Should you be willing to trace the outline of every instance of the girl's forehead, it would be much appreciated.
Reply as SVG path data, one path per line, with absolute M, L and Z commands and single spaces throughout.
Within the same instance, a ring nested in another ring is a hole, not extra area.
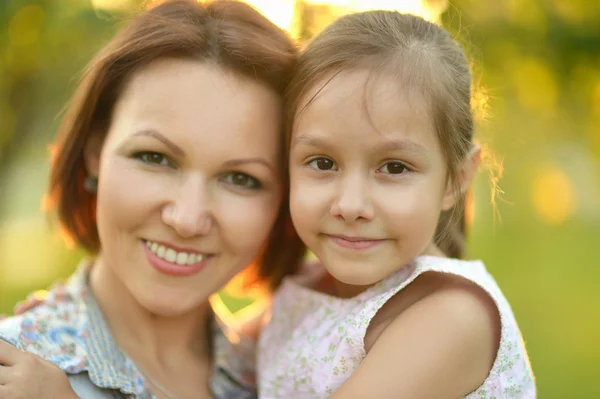
M 395 124 L 400 123 L 404 124 L 418 122 L 424 124 L 432 123 L 431 104 L 415 85 L 406 84 L 395 74 L 388 72 L 381 73 L 365 68 L 342 71 L 325 76 L 314 83 L 300 100 L 296 115 L 295 128 L 325 120 L 336 120 L 341 123 L 354 123 L 359 119 L 367 123 L 378 125 L 383 128 L 390 123 Z

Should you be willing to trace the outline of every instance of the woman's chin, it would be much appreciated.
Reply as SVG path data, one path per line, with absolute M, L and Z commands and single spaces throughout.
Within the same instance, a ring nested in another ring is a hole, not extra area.
M 208 298 L 203 296 L 180 293 L 175 293 L 170 290 L 157 290 L 150 294 L 145 292 L 137 298 L 140 305 L 149 312 L 156 316 L 167 317 L 180 317 L 208 306 Z

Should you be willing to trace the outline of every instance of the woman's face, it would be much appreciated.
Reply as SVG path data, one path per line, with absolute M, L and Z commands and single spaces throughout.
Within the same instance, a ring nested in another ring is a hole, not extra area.
M 109 130 L 101 150 L 89 143 L 86 150 L 86 161 L 92 175 L 98 174 L 97 221 L 102 250 L 97 265 L 114 277 L 115 290 L 123 289 L 145 308 L 154 313 L 167 316 L 179 315 L 196 308 L 257 257 L 264 246 L 280 208 L 282 180 L 279 157 L 280 129 L 280 99 L 267 86 L 237 76 L 210 64 L 189 60 L 165 59 L 154 62 L 134 75 L 116 105 Z

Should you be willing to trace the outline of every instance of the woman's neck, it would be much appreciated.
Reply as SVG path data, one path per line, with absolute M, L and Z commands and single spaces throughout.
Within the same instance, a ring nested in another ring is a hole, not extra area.
M 210 351 L 209 323 L 210 309 L 208 300 L 193 311 L 179 316 L 169 317 L 154 314 L 141 306 L 107 265 L 103 264 L 100 256 L 93 266 L 90 275 L 90 286 L 96 300 L 106 319 L 111 332 L 119 346 L 136 362 L 150 363 L 159 368 L 181 367 L 181 364 L 195 359 L 205 359 L 209 357 Z

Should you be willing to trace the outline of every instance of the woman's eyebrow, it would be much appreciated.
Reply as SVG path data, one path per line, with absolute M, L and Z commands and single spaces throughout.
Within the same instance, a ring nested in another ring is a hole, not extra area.
M 262 158 L 247 158 L 245 159 L 239 159 L 229 160 L 223 164 L 227 167 L 233 167 L 238 166 L 243 164 L 256 163 L 264 166 L 268 168 L 271 172 L 275 173 L 275 170 L 273 166 L 266 160 Z
M 182 157 L 185 155 L 185 151 L 180 147 L 174 143 L 155 129 L 145 129 L 136 132 L 130 137 L 145 136 L 151 137 L 160 141 L 168 147 L 177 155 Z

